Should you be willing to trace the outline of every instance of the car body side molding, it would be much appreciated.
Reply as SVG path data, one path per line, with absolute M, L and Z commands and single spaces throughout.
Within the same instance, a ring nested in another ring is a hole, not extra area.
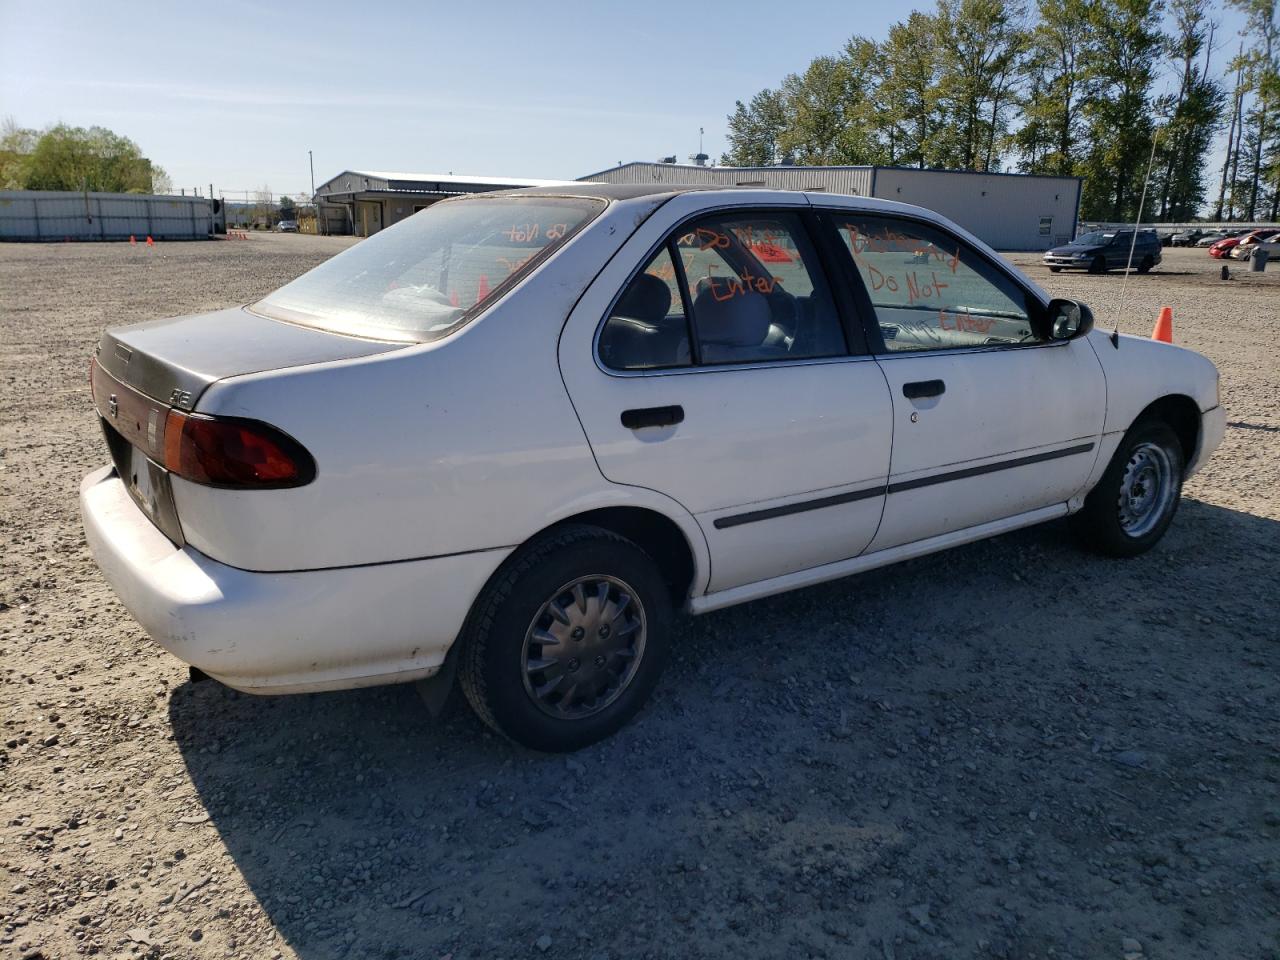
M 947 482 L 1091 452 L 1095 447 L 1094 441 L 1065 448 L 913 479 L 815 499 L 718 518 L 713 523 L 718 530 L 848 503 L 883 495 L 898 493 Z

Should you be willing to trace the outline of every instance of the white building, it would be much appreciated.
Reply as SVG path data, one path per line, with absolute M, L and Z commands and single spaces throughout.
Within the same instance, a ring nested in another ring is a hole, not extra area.
M 1081 178 L 874 166 L 807 166 L 717 167 L 645 162 L 632 162 L 585 176 L 579 180 L 626 184 L 672 183 L 762 187 L 871 196 L 919 205 L 943 214 L 997 249 L 1015 251 L 1043 250 L 1071 241 L 1076 234 L 1081 188 Z

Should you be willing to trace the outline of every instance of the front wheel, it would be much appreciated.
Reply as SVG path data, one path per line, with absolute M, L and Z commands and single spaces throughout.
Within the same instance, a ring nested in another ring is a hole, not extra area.
M 1058 266 L 1051 266 L 1048 268 L 1051 273 L 1057 273 L 1061 272 L 1062 267 Z
M 1146 420 L 1134 425 L 1125 436 L 1097 486 L 1087 496 L 1083 509 L 1072 518 L 1076 531 L 1089 546 L 1102 553 L 1122 557 L 1135 556 L 1151 548 L 1164 534 L 1175 515 L 1181 494 L 1184 460 L 1181 444 L 1173 430 L 1161 420 Z
M 637 544 L 601 528 L 575 525 L 552 531 L 519 549 L 481 592 L 460 638 L 458 673 L 461 688 L 478 716 L 495 731 L 527 747 L 548 752 L 573 751 L 609 736 L 628 722 L 647 700 L 665 664 L 672 619 L 671 594 L 654 561 Z
M 1094 274 L 1101 274 L 1107 272 L 1107 264 L 1104 256 L 1098 255 L 1091 262 L 1089 268 L 1089 273 Z

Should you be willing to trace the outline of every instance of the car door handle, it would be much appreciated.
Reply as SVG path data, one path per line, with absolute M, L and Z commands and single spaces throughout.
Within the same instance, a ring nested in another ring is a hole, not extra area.
M 649 427 L 658 427 L 675 425 L 683 422 L 685 414 L 682 406 L 678 405 L 634 409 L 623 411 L 621 415 L 621 422 L 624 427 L 633 430 Z
M 903 384 L 903 394 L 906 398 L 915 399 L 941 396 L 945 391 L 945 383 L 939 379 L 925 381 L 911 382 Z

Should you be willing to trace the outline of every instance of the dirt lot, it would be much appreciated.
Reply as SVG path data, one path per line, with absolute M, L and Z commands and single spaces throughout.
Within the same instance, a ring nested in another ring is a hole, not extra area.
M 566 759 L 532 755 L 491 737 L 463 707 L 433 722 L 409 687 L 273 699 L 240 696 L 214 683 L 189 684 L 185 668 L 150 642 L 109 592 L 84 548 L 75 499 L 79 477 L 107 460 L 86 389 L 86 360 L 102 326 L 235 304 L 263 293 L 346 245 L 326 238 L 257 236 L 250 240 L 137 248 L 121 245 L 0 246 L 0 653 L 4 744 L 0 745 L 0 956 L 407 958 L 853 957 L 862 958 L 1280 958 L 1280 491 L 1280 270 L 1221 282 L 1203 251 L 1171 251 L 1157 274 L 1130 279 L 1123 331 L 1147 334 L 1161 303 L 1174 306 L 1176 338 L 1218 362 L 1231 425 L 1216 458 L 1190 484 L 1173 530 L 1154 552 L 1132 562 L 1106 561 L 1078 551 L 1060 523 L 684 623 L 656 701 L 620 736 Z M 1104 325 L 1114 317 L 1121 278 L 1050 274 L 1017 256 L 1049 290 L 1091 301 Z

